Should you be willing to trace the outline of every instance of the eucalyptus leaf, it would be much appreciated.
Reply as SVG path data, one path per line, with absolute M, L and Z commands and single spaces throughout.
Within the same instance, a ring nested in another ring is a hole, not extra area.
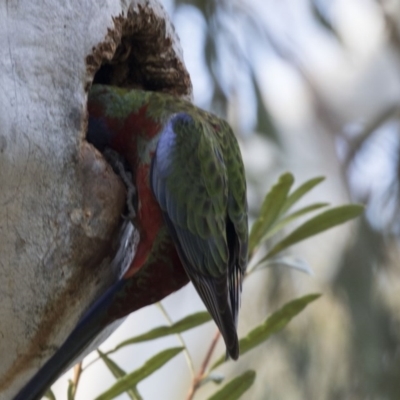
M 56 400 L 56 398 L 54 394 L 51 389 L 48 389 L 44 395 L 44 397 L 50 400 Z
M 74 400 L 74 393 L 73 395 L 74 389 L 74 385 L 72 381 L 70 380 L 68 381 L 67 398 L 69 400 Z
M 132 338 L 126 340 L 120 343 L 113 349 L 104 354 L 110 354 L 118 350 L 123 347 L 133 344 L 156 339 L 162 337 L 183 332 L 203 324 L 211 320 L 211 317 L 209 313 L 205 311 L 201 311 L 190 315 L 170 325 L 163 326 L 155 328 L 145 333 Z
M 112 360 L 105 354 L 103 353 L 98 349 L 97 351 L 100 357 L 103 361 L 107 367 L 116 379 L 122 378 L 122 377 L 126 375 L 126 372 L 121 368 Z M 137 390 L 138 389 L 130 389 L 125 393 L 127 393 L 129 397 L 133 400 L 139 400 L 142 398 Z
M 287 196 L 294 181 L 293 175 L 289 173 L 282 174 L 278 181 L 270 190 L 267 194 L 263 202 L 258 219 L 254 223 L 251 230 L 249 240 L 249 250 L 250 254 L 258 245 L 261 239 L 276 220 L 280 214 L 281 209 L 287 198 Z
M 220 390 L 213 395 L 207 400 L 237 400 L 251 387 L 255 380 L 256 376 L 256 372 L 253 370 L 249 370 L 241 375 L 233 379 L 228 383 Z
M 344 223 L 361 215 L 364 209 L 363 205 L 355 204 L 348 205 L 345 205 L 333 208 L 321 213 L 307 221 L 300 226 L 285 238 L 276 244 L 267 254 L 262 261 L 272 257 L 288 247 L 292 246 L 292 245 L 331 228 Z
M 97 352 L 98 352 L 100 357 L 115 378 L 120 378 L 126 375 L 126 372 L 122 369 L 112 360 L 105 354 L 103 353 L 98 349 Z
M 313 277 L 314 273 L 311 267 L 307 262 L 307 261 L 301 258 L 292 256 L 287 256 L 283 257 L 276 257 L 272 259 L 268 260 L 262 264 L 258 264 L 253 270 L 259 270 L 268 267 L 278 267 L 282 266 L 291 268 L 307 274 Z
M 314 211 L 321 208 L 329 206 L 329 203 L 317 203 L 310 205 L 300 209 L 297 211 L 290 214 L 275 222 L 275 223 L 263 238 L 262 241 L 264 241 L 268 239 L 275 234 L 284 228 L 288 224 L 293 221 L 306 214 Z
M 175 347 L 163 351 L 159 353 L 150 359 L 140 368 L 126 375 L 118 380 L 117 382 L 95 399 L 96 400 L 110 400 L 121 394 L 134 387 L 141 381 L 156 371 L 164 365 L 183 350 L 183 347 Z
M 290 321 L 294 317 L 298 314 L 310 303 L 320 297 L 320 294 L 310 294 L 289 302 L 287 303 L 280 309 L 267 318 L 263 323 L 252 330 L 243 338 L 239 340 L 240 351 L 240 355 L 242 355 L 265 341 L 273 334 L 283 329 Z M 216 361 L 211 368 L 211 371 L 225 362 L 225 357 L 223 356 Z
M 301 185 L 294 191 L 288 196 L 285 202 L 282 207 L 281 211 L 281 215 L 285 214 L 292 206 L 296 203 L 306 194 L 310 191 L 316 186 L 325 180 L 325 177 L 321 176 L 322 177 L 316 177 L 311 179 L 307 181 Z

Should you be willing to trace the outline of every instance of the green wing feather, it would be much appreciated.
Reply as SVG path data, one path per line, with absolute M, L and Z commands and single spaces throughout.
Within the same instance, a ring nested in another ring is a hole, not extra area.
M 247 211 L 243 165 L 237 143 L 229 126 L 213 116 L 203 113 L 185 113 L 174 114 L 164 125 L 153 161 L 150 179 L 153 191 L 164 213 L 164 217 L 174 241 L 185 269 L 202 299 L 218 326 L 225 340 L 229 355 L 236 360 L 239 352 L 236 325 L 242 279 L 247 261 Z M 237 183 L 240 187 L 234 188 Z

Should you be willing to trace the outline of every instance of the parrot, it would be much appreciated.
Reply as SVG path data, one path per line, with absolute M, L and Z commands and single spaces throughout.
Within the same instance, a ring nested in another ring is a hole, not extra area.
M 87 141 L 104 154 L 115 154 L 124 160 L 124 169 L 114 166 L 127 186 L 135 188 L 134 195 L 127 198 L 128 217 L 139 233 L 140 238 L 132 261 L 124 273 L 85 313 L 62 345 L 16 396 L 13 400 L 38 400 L 59 375 L 81 354 L 99 333 L 112 323 L 140 308 L 158 301 L 185 285 L 190 280 L 218 328 L 225 342 L 227 356 L 235 360 L 239 358 L 239 342 L 237 334 L 237 324 L 242 284 L 248 261 L 248 222 L 245 171 L 238 142 L 229 124 L 224 120 L 195 106 L 188 101 L 166 93 L 94 84 L 89 92 Z

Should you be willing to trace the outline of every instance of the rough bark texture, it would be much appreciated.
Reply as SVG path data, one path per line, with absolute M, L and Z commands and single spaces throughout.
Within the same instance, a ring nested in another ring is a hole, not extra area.
M 191 98 L 191 83 L 183 62 L 178 40 L 161 6 L 155 1 L 90 0 L 85 2 L 48 0 L 44 2 L 23 0 L 0 2 L 0 283 L 0 400 L 10 399 L 19 389 L 58 348 L 89 304 L 112 282 L 133 256 L 126 248 L 132 248 L 133 231 L 121 218 L 125 204 L 125 188 L 101 156 L 84 140 L 87 121 L 86 103 L 88 90 L 93 81 L 168 92 Z

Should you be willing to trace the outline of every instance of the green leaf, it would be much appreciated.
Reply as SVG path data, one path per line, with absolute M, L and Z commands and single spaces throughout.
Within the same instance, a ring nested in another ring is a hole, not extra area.
M 242 394 L 244 394 L 253 384 L 256 377 L 256 372 L 253 370 L 249 370 L 241 375 L 233 379 L 228 383 L 220 390 L 213 395 L 207 400 L 236 400 L 240 398 Z
M 303 259 L 297 257 L 289 256 L 284 257 L 277 257 L 269 260 L 262 264 L 257 264 L 254 270 L 259 270 L 268 267 L 278 267 L 282 266 L 291 268 L 305 273 L 312 276 L 315 274 L 309 264 Z
M 74 389 L 74 385 L 72 381 L 70 379 L 68 382 L 67 399 L 70 400 L 74 400 L 74 393 L 73 395 Z
M 321 208 L 326 207 L 330 204 L 328 203 L 316 203 L 309 206 L 304 207 L 293 213 L 288 215 L 285 217 L 277 221 L 273 226 L 267 233 L 263 238 L 262 241 L 266 240 L 275 234 L 286 226 L 286 225 L 300 217 L 306 214 Z
M 178 347 L 172 348 L 163 351 L 151 358 L 140 368 L 128 374 L 121 378 L 112 386 L 94 400 L 110 400 L 117 396 L 134 387 L 141 381 L 156 371 L 178 354 L 185 348 L 182 347 Z
M 294 317 L 298 314 L 310 303 L 320 297 L 320 294 L 310 294 L 289 302 L 284 305 L 284 306 L 269 317 L 260 325 L 255 328 L 239 341 L 240 349 L 240 355 L 242 355 L 265 341 L 273 334 L 283 329 L 290 321 Z M 225 357 L 223 356 L 216 361 L 211 368 L 211 371 L 225 362 Z
M 56 400 L 56 398 L 54 394 L 51 389 L 48 389 L 44 395 L 44 397 L 45 397 L 50 400 Z
M 98 349 L 97 350 L 97 351 L 100 357 L 110 371 L 112 373 L 114 377 L 118 379 L 126 375 L 126 372 L 117 365 L 117 364 Z
M 121 378 L 126 375 L 126 372 L 121 368 L 112 360 L 105 354 L 103 353 L 98 349 L 97 350 L 98 354 L 112 374 L 117 379 Z M 138 400 L 142 399 L 140 394 L 136 388 L 134 389 L 130 389 L 126 392 L 132 400 Z
M 211 315 L 207 312 L 198 312 L 188 316 L 178 321 L 171 325 L 158 327 L 147 332 L 141 335 L 131 338 L 120 343 L 112 350 L 107 352 L 106 354 L 110 354 L 116 351 L 125 346 L 141 342 L 155 339 L 169 335 L 183 332 L 198 326 L 207 322 L 211 320 Z
M 287 198 L 290 189 L 294 181 L 293 175 L 289 173 L 282 174 L 278 181 L 271 189 L 266 196 L 261 207 L 259 218 L 254 223 L 251 230 L 249 240 L 249 252 L 252 253 L 259 243 L 261 239 L 279 216 L 282 207 Z
M 296 229 L 285 238 L 276 244 L 266 255 L 261 262 L 277 254 L 286 248 L 292 245 L 317 234 L 355 218 L 359 216 L 363 212 L 364 208 L 362 205 L 355 204 L 351 204 L 333 208 L 322 213 L 310 219 Z
M 325 180 L 325 177 L 320 177 L 312 178 L 304 183 L 292 193 L 288 196 L 281 210 L 281 215 L 285 214 L 292 206 L 296 203 L 306 194 L 310 191 L 316 186 L 320 183 Z

